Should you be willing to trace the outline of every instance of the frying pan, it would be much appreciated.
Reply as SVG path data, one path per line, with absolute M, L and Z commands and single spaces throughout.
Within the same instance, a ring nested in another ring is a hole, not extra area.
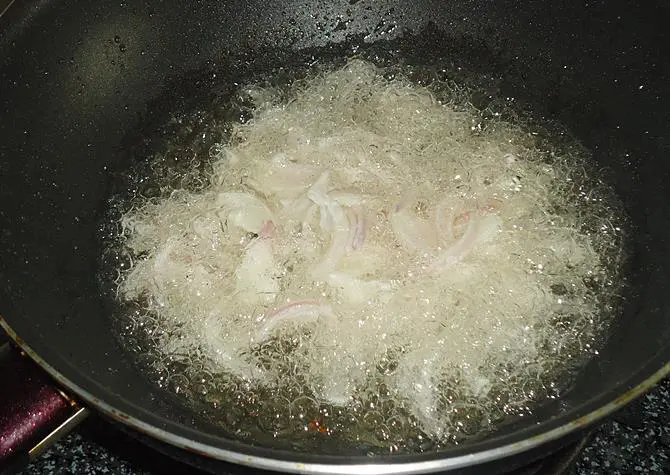
M 1 323 L 17 345 L 77 401 L 160 444 L 175 446 L 211 460 L 285 471 L 312 473 L 420 473 L 451 470 L 491 472 L 559 447 L 571 435 L 627 403 L 670 372 L 670 221 L 668 163 L 670 149 L 670 37 L 666 27 L 670 14 L 667 2 L 571 1 L 317 0 L 162 0 L 101 2 L 92 0 L 39 0 L 16 2 L 0 17 L 0 303 Z M 559 401 L 474 442 L 413 455 L 372 457 L 334 449 L 324 442 L 322 449 L 303 454 L 266 443 L 251 445 L 227 436 L 148 382 L 116 339 L 98 279 L 101 252 L 98 229 L 116 178 L 156 144 L 153 135 L 168 113 L 179 113 L 211 100 L 210 92 L 239 76 L 354 54 L 438 65 L 456 79 L 484 91 L 483 97 L 505 98 L 538 117 L 558 122 L 590 149 L 596 165 L 605 170 L 630 215 L 632 243 L 627 301 L 601 354 L 586 367 Z

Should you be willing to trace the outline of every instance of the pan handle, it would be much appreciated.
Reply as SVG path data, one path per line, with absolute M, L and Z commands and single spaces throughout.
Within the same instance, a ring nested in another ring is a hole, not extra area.
M 2 381 L 0 388 L 0 474 L 11 473 L 25 467 L 29 462 L 51 446 L 80 422 L 88 415 L 88 409 L 80 407 L 53 385 L 48 376 L 23 353 L 11 344 L 0 345 L 0 377 Z

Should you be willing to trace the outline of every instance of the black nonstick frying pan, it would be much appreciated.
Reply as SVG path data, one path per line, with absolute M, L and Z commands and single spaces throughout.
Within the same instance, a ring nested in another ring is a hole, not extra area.
M 14 2 L 0 18 L 0 320 L 17 345 L 77 401 L 156 441 L 188 450 L 208 459 L 283 471 L 314 473 L 419 473 L 443 470 L 494 470 L 560 447 L 570 436 L 633 399 L 670 372 L 670 193 L 668 160 L 670 156 L 670 5 L 663 1 L 573 1 L 305 0 L 213 0 L 115 1 L 29 0 Z M 536 411 L 533 417 L 512 423 L 482 440 L 416 455 L 372 457 L 329 449 L 310 453 L 292 452 L 265 444 L 252 445 L 231 439 L 149 383 L 116 341 L 98 278 L 100 255 L 99 227 L 116 179 L 144 153 L 148 157 L 157 128 L 166 115 L 205 104 L 213 90 L 224 90 L 232 79 L 305 64 L 307 59 L 327 61 L 355 53 L 434 65 L 490 96 L 511 98 L 534 116 L 560 122 L 592 152 L 592 160 L 608 171 L 632 221 L 633 244 L 626 304 L 601 355 L 586 367 L 557 405 Z M 7 445 L 3 457 L 17 454 Z

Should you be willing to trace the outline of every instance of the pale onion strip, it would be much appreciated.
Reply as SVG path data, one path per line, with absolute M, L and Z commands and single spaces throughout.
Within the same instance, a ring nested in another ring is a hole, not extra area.
M 354 193 L 350 192 L 342 191 L 333 191 L 328 194 L 342 206 L 356 207 L 360 207 L 367 202 L 372 200 L 375 198 L 370 195 Z
M 439 419 L 437 410 L 439 395 L 435 383 L 438 379 L 438 368 L 434 356 L 424 349 L 419 348 L 404 356 L 400 361 L 397 372 L 393 377 L 399 392 L 405 399 L 413 416 L 417 418 L 423 429 L 432 434 L 441 437 L 444 421 Z
M 320 227 L 325 231 L 331 231 L 337 219 L 345 219 L 341 206 L 333 199 L 329 195 L 329 188 L 330 172 L 324 172 L 308 190 L 307 197 L 320 208 L 321 214 Z
M 342 296 L 349 305 L 362 305 L 374 299 L 380 299 L 387 302 L 392 296 L 392 292 L 395 290 L 394 285 L 391 281 L 381 280 L 363 280 L 343 272 L 332 272 L 328 277 L 328 284 L 334 288 L 338 289 Z
M 282 194 L 282 192 L 299 192 L 306 189 L 323 173 L 323 168 L 315 166 L 295 163 L 289 160 L 287 156 L 283 154 L 278 154 L 272 159 L 270 168 L 250 178 L 249 183 L 253 187 L 259 192 L 266 194 Z
M 240 354 L 249 342 L 249 338 L 244 336 L 241 331 L 232 341 L 227 340 L 221 333 L 221 327 L 220 323 L 221 315 L 217 314 L 212 314 L 204 319 L 203 325 L 202 338 L 206 348 L 210 349 L 210 355 L 217 363 L 227 371 L 235 375 L 244 379 L 251 380 L 258 378 L 260 374 L 257 367 L 240 356 Z
M 290 199 L 280 200 L 281 205 L 280 222 L 296 230 L 304 230 L 309 226 L 317 211 L 318 207 L 313 201 L 308 198 L 306 194 L 304 194 L 299 197 L 294 199 Z
M 290 303 L 271 312 L 263 316 L 260 320 L 261 324 L 254 338 L 256 342 L 265 340 L 274 334 L 278 329 L 287 324 L 300 325 L 311 323 L 316 321 L 321 317 L 326 317 L 330 318 L 334 315 L 331 307 L 314 300 L 303 300 Z
M 273 214 L 263 201 L 250 193 L 234 192 L 225 192 L 218 195 L 214 204 L 220 208 L 219 217 L 223 221 L 227 221 L 228 225 L 232 225 L 246 231 L 258 234 L 265 222 L 270 221 L 274 219 Z
M 318 281 L 324 281 L 331 272 L 334 271 L 338 264 L 346 254 L 350 231 L 348 225 L 344 226 L 337 226 L 331 234 L 330 244 L 325 256 L 312 270 L 312 277 Z
M 366 227 L 365 216 L 359 208 L 347 208 L 346 214 L 349 224 L 349 233 L 347 246 L 347 250 L 356 250 L 361 248 L 364 244 L 366 236 Z
M 478 226 L 478 220 L 475 218 L 468 220 L 466 230 L 461 237 L 451 246 L 442 252 L 436 260 L 435 264 L 440 268 L 460 261 L 464 256 L 475 244 L 477 240 Z
M 244 297 L 247 301 L 258 302 L 271 302 L 279 291 L 279 285 L 276 277 L 277 269 L 270 241 L 263 239 L 256 239 L 247 247 L 241 263 L 236 271 L 236 289 L 240 297 Z
M 258 234 L 259 238 L 264 239 L 273 239 L 277 234 L 277 228 L 273 221 L 269 220 L 264 222 Z
M 439 237 L 442 242 L 449 242 L 454 236 L 453 224 L 455 219 L 453 210 L 450 204 L 450 200 L 447 198 L 443 198 L 438 204 L 435 209 L 435 228 Z
M 330 232 L 330 244 L 323 260 L 313 267 L 312 272 L 313 278 L 322 281 L 326 279 L 328 274 L 333 271 L 341 259 L 345 256 L 350 233 L 350 223 L 343 208 L 334 200 L 328 194 L 328 187 L 329 173 L 325 172 L 321 176 L 310 189 L 307 196 L 319 207 L 320 213 L 320 226 L 323 232 Z
M 502 226 L 502 221 L 499 216 L 491 214 L 486 216 L 477 215 L 471 216 L 467 222 L 467 226 L 462 236 L 451 246 L 439 254 L 431 267 L 431 272 L 441 272 L 445 268 L 458 262 L 464 257 L 476 246 L 490 241 L 498 233 Z
M 399 204 L 394 208 L 389 217 L 389 223 L 397 240 L 402 246 L 411 251 L 426 253 L 432 252 L 436 248 L 438 243 L 438 239 L 435 228 L 427 221 L 417 216 L 411 214 L 406 208 Z

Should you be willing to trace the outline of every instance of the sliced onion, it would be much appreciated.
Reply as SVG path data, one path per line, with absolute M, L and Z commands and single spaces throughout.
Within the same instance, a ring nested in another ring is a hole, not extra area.
M 355 207 L 360 207 L 368 201 L 374 199 L 368 195 L 358 194 L 349 192 L 341 191 L 331 191 L 330 196 L 342 206 Z
M 349 365 L 344 365 L 336 363 L 329 365 L 330 372 L 326 376 L 323 384 L 318 387 L 314 388 L 315 394 L 322 400 L 329 404 L 342 407 L 347 406 L 352 400 L 356 388 L 352 381 L 354 378 L 349 370 Z
M 328 196 L 329 178 L 329 172 L 324 172 L 310 188 L 306 196 L 320 208 L 320 226 L 322 230 L 328 232 L 332 231 L 335 225 L 335 220 L 345 221 L 346 218 L 342 209 L 334 200 Z
M 325 255 L 324 259 L 312 268 L 312 277 L 318 281 L 325 281 L 330 273 L 333 272 L 339 263 L 346 254 L 347 249 L 347 245 L 349 241 L 349 228 L 348 227 L 337 227 L 331 234 L 331 239 L 329 247 Z
M 239 298 L 243 298 L 251 302 L 272 302 L 279 290 L 279 284 L 276 278 L 278 271 L 276 266 L 270 241 L 266 240 L 258 239 L 252 242 L 247 248 L 240 264 L 236 271 L 236 290 L 241 294 Z
M 389 221 L 391 227 L 398 242 L 407 249 L 414 252 L 431 252 L 438 246 L 438 238 L 435 228 L 428 221 L 410 213 L 406 206 L 398 204 L 390 214 Z
M 490 241 L 502 229 L 502 221 L 499 216 L 492 214 L 482 216 L 480 215 L 471 216 L 467 223 L 467 226 L 464 233 L 455 243 L 439 254 L 432 267 L 432 270 L 440 272 L 446 267 L 456 263 L 468 254 L 475 246 L 483 244 Z
M 263 201 L 252 194 L 239 192 L 227 192 L 218 194 L 215 205 L 221 208 L 219 215 L 220 219 L 227 221 L 228 225 L 232 225 L 252 233 L 258 234 L 265 223 L 274 219 L 273 214 Z
M 264 239 L 271 239 L 275 237 L 277 233 L 277 228 L 274 223 L 270 220 L 264 222 L 261 228 L 258 233 L 259 238 Z
M 315 182 L 315 181 L 324 170 L 320 167 L 310 165 L 294 163 L 284 154 L 279 153 L 272 157 L 270 169 L 265 169 L 260 173 L 250 178 L 249 182 L 258 192 L 266 194 L 289 195 L 294 195 L 302 192 Z
M 392 291 L 394 290 L 394 286 L 392 282 L 380 280 L 363 280 L 343 272 L 333 272 L 328 277 L 328 285 L 339 290 L 343 300 L 352 305 L 357 305 L 364 304 L 371 300 L 379 299 L 385 301 L 389 300 L 392 296 Z
M 441 437 L 443 429 L 443 422 L 439 420 L 437 411 L 439 395 L 438 389 L 435 382 L 439 374 L 439 369 L 436 354 L 424 348 L 417 348 L 400 359 L 398 367 L 393 378 L 400 396 L 404 398 L 412 414 L 420 422 L 422 429 L 432 436 Z
M 204 347 L 210 349 L 210 355 L 215 362 L 225 370 L 241 378 L 248 380 L 257 380 L 261 375 L 260 369 L 243 358 L 241 354 L 243 348 L 248 347 L 249 340 L 249 336 L 241 334 L 235 335 L 235 338 L 230 338 L 231 335 L 222 335 L 221 316 L 212 314 L 204 321 L 202 335 Z
M 356 250 L 361 248 L 364 244 L 366 236 L 366 225 L 365 216 L 359 208 L 347 208 L 346 214 L 349 222 L 349 232 L 347 250 Z
M 257 342 L 265 340 L 271 336 L 279 329 L 287 324 L 298 325 L 303 325 L 317 321 L 321 317 L 325 317 L 332 318 L 334 314 L 331 307 L 313 300 L 303 300 L 294 302 L 279 308 L 263 316 L 260 320 L 261 324 L 254 338 Z
M 478 214 L 481 217 L 494 213 L 502 207 L 502 200 L 494 198 L 486 200 L 482 205 L 473 200 L 458 203 L 454 206 L 450 205 L 451 200 L 447 198 L 443 200 L 437 205 L 435 213 L 435 226 L 441 242 L 447 244 L 463 235 L 467 232 L 467 226 L 473 216 Z
M 350 233 L 350 224 L 345 211 L 339 204 L 328 195 L 328 185 L 329 175 L 326 171 L 309 190 L 307 196 L 319 207 L 320 215 L 320 226 L 323 232 L 330 232 L 330 242 L 328 250 L 323 260 L 313 267 L 312 272 L 313 278 L 322 281 L 326 279 L 328 274 L 334 270 L 339 262 L 346 254 Z
M 454 222 L 454 211 L 450 204 L 450 199 L 446 198 L 436 205 L 435 216 L 435 225 L 436 231 L 442 241 L 447 241 L 453 238 L 454 232 L 453 226 Z

